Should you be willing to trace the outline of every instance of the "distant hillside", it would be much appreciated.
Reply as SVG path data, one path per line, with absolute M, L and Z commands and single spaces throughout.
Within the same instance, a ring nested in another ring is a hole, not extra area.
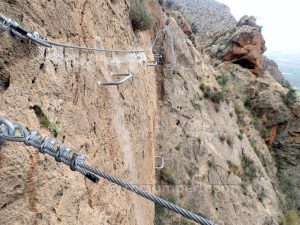
M 196 25 L 198 31 L 197 35 L 201 41 L 206 39 L 213 34 L 217 32 L 225 29 L 236 24 L 236 20 L 232 15 L 228 6 L 213 0 L 174 0 L 174 1 L 188 17 L 190 21 Z

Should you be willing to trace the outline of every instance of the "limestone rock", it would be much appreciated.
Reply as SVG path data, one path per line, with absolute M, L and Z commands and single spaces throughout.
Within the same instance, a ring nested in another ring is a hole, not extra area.
M 255 22 L 255 18 L 251 17 L 243 17 L 236 26 L 224 32 L 219 33 L 214 35 L 211 40 L 206 43 L 206 49 L 213 55 L 220 60 L 230 62 L 241 65 L 243 67 L 249 69 L 252 73 L 257 75 L 262 73 L 262 66 L 263 60 L 262 55 L 266 49 L 265 46 L 265 42 L 263 37 L 258 26 Z
M 190 25 L 186 19 L 181 12 L 177 11 L 172 11 L 171 14 L 173 18 L 175 18 L 176 21 L 179 26 L 192 42 L 194 45 L 195 47 L 196 45 L 196 39 L 194 33 L 193 33 Z
M 213 0 L 173 0 L 179 6 L 181 11 L 183 11 L 196 26 L 198 31 L 196 35 L 201 42 L 209 38 L 214 34 L 223 30 L 227 29 L 231 26 L 236 24 L 236 20 L 232 15 L 228 6 L 217 1 Z

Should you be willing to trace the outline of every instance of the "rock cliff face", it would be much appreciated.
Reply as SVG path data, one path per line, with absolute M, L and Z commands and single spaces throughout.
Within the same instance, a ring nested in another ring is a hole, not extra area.
M 214 0 L 173 0 L 180 8 L 180 10 L 184 12 L 192 23 L 194 23 L 198 31 L 196 35 L 201 42 L 205 40 L 210 38 L 214 33 L 219 32 L 226 29 L 231 26 L 234 26 L 236 23 L 235 19 L 232 15 L 228 6 L 225 5 Z
M 51 40 L 89 46 L 111 48 L 139 48 L 148 50 L 155 37 L 156 30 L 165 29 L 154 47 L 155 52 L 163 54 L 156 68 L 146 66 L 147 60 L 154 59 L 151 52 L 135 54 L 98 53 L 56 48 L 46 49 L 33 43 L 23 42 L 13 39 L 7 34 L 1 35 L 0 62 L 0 114 L 45 134 L 51 130 L 61 141 L 87 156 L 89 162 L 121 178 L 168 199 L 194 212 L 204 214 L 220 225 L 278 225 L 283 212 L 282 203 L 285 199 L 280 195 L 276 184 L 277 162 L 290 172 L 299 168 L 298 146 L 293 145 L 299 141 L 299 106 L 288 107 L 283 100 L 288 90 L 283 87 L 267 72 L 262 71 L 262 54 L 264 50 L 264 41 L 252 18 L 245 18 L 238 25 L 211 39 L 214 43 L 206 48 L 210 56 L 195 48 L 195 42 L 189 32 L 190 28 L 180 12 L 165 13 L 156 1 L 145 1 L 154 19 L 154 27 L 144 32 L 133 32 L 129 18 L 130 1 L 91 0 L 87 1 L 26 1 L 0 1 L 0 7 L 4 13 Z M 194 224 L 189 221 L 101 180 L 97 186 L 83 179 L 82 175 L 72 172 L 65 166 L 57 163 L 33 149 L 19 144 L 5 142 L 0 144 L 0 172 L 1 176 L 0 191 L 0 224 L 116 224 L 133 225 Z M 112 80 L 111 73 L 121 73 L 130 71 L 134 76 L 132 80 L 117 87 L 99 88 L 96 82 Z M 40 109 L 56 127 L 42 128 L 35 109 Z M 162 155 L 165 160 L 165 169 L 154 171 L 155 155 Z M 224 25 L 212 25 L 208 32 L 218 30 Z M 273 143 L 274 149 L 273 153 L 269 148 Z M 275 161 L 271 154 L 278 156 Z
M 160 95 L 158 132 L 157 141 L 157 150 L 159 154 L 164 156 L 166 160 L 166 167 L 157 174 L 159 189 L 163 196 L 184 205 L 188 208 L 213 218 L 219 224 L 262 224 L 266 223 L 277 224 L 280 213 L 279 202 L 272 185 L 271 177 L 275 176 L 275 170 L 274 163 L 266 145 L 254 128 L 249 126 L 243 134 L 237 122 L 239 115 L 235 111 L 235 104 L 241 104 L 241 99 L 234 102 L 228 97 L 228 103 L 222 101 L 214 103 L 210 98 L 217 95 L 222 89 L 215 79 L 220 73 L 208 64 L 208 58 L 196 51 L 192 44 L 177 27 L 179 26 L 171 18 L 170 29 L 174 37 L 174 43 L 176 51 L 176 64 L 171 67 L 161 68 L 159 77 L 161 77 L 160 86 L 163 90 Z M 158 216 L 156 220 L 158 224 L 183 224 L 187 222 L 169 212 L 157 210 Z M 242 85 L 245 79 L 251 82 L 255 82 L 255 77 L 250 72 L 237 68 L 232 76 L 240 81 L 235 86 Z M 166 53 L 165 57 L 167 62 L 175 61 L 171 49 L 166 45 L 167 39 L 162 47 Z M 252 174 L 249 178 L 244 159 L 254 164 Z M 206 98 L 207 93 L 198 87 L 202 85 L 209 86 L 212 90 L 210 97 Z M 252 141 L 258 144 L 260 156 L 265 160 L 260 159 L 251 146 Z M 235 95 L 231 97 L 235 99 Z
M 2 82 L 0 96 L 0 115 L 5 116 L 32 129 L 42 130 L 45 136 L 49 131 L 41 127 L 38 119 L 32 107 L 39 106 L 43 112 L 59 129 L 57 139 L 74 148 L 75 151 L 86 155 L 89 162 L 119 177 L 138 185 L 154 183 L 154 153 L 156 114 L 156 81 L 154 69 L 145 65 L 146 55 L 105 54 L 58 48 L 47 49 L 36 44 L 17 40 L 5 33 L 1 36 L 0 53 L 0 76 Z M 30 148 L 14 143 L 6 143 L 0 150 L 0 172 L 1 176 L 0 189 L 0 225 L 19 224 L 129 224 L 153 224 L 154 206 L 148 202 L 101 180 L 98 185 L 94 185 L 77 173 Z M 1 12 L 16 20 L 26 28 L 37 31 L 44 37 L 50 40 L 94 47 L 103 46 L 107 48 L 138 48 L 147 49 L 154 38 L 154 32 L 134 33 L 129 18 L 129 1 L 82 0 L 76 1 L 17 1 L 0 1 Z M 111 73 L 123 73 L 129 71 L 134 74 L 134 79 L 120 87 L 98 88 L 97 81 L 111 81 Z M 148 5 L 153 12 L 158 14 L 162 11 L 155 2 Z
M 264 56 L 263 59 L 263 70 L 267 71 L 280 83 L 284 83 L 285 81 L 285 80 L 276 62 L 275 61 Z

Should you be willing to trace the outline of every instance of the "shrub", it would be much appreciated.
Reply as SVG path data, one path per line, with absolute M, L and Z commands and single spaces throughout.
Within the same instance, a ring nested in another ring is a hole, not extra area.
M 130 11 L 130 17 L 133 28 L 135 30 L 143 31 L 148 29 L 152 26 L 153 20 L 153 19 L 148 10 L 143 0 L 133 0 L 132 3 Z
M 251 99 L 246 99 L 244 103 L 244 105 L 246 108 L 250 108 L 252 105 Z
M 200 85 L 199 87 L 204 94 L 205 99 L 206 98 L 210 98 L 214 103 L 219 103 L 226 100 L 227 96 L 227 95 L 223 90 L 221 91 L 216 90 L 218 89 L 212 90 L 208 85 L 207 87 L 204 83 L 200 83 Z
M 166 0 L 165 5 L 166 8 L 173 10 L 180 10 L 180 6 L 176 4 L 173 0 Z
M 281 82 L 280 80 L 280 84 L 284 87 L 290 89 L 292 89 L 292 87 L 290 83 L 288 83 L 290 82 L 286 80 L 282 80 Z
M 39 106 L 35 105 L 32 107 L 29 108 L 33 110 L 35 110 L 34 111 L 36 115 L 39 120 L 40 126 L 44 128 L 46 128 L 56 137 L 60 132 L 59 124 L 56 122 L 52 122 L 44 113 Z
M 39 118 L 39 122 L 41 127 L 46 128 L 56 137 L 57 137 L 57 136 L 60 132 L 59 124 L 57 122 L 53 122 L 49 120 L 46 116 L 43 116 Z
M 201 109 L 201 105 L 198 103 L 196 103 L 192 100 L 190 100 L 191 103 L 194 109 L 200 111 Z
M 191 29 L 194 34 L 197 34 L 198 32 L 198 30 L 196 24 L 193 22 L 191 25 Z
M 170 8 L 169 9 L 173 7 L 175 4 L 176 3 L 172 0 L 167 0 L 165 3 L 166 8 Z
M 176 200 L 177 202 L 176 197 L 176 196 L 172 194 L 170 194 L 164 197 L 167 201 L 168 201 L 174 204 L 176 204 Z
M 296 103 L 297 99 L 297 95 L 295 90 L 292 89 L 288 91 L 286 95 L 283 96 L 283 100 L 286 105 L 290 108 Z
M 165 168 L 167 167 L 163 168 L 160 172 L 160 180 L 164 181 L 169 184 L 172 185 L 176 185 L 176 181 L 174 177 L 174 171 L 170 168 Z
M 290 211 L 283 215 L 283 216 L 279 224 L 282 225 L 298 225 L 300 224 L 300 220 L 298 215 L 296 211 L 292 210 L 293 211 Z
M 244 107 L 241 105 L 243 104 L 235 103 L 234 102 L 234 106 L 238 121 L 236 121 L 240 124 L 242 124 L 244 121 Z
M 236 136 L 240 139 L 238 140 L 243 140 L 243 136 L 244 138 L 243 134 L 239 134 Z
M 223 91 L 219 91 L 215 92 L 212 92 L 210 98 L 214 103 L 220 103 L 226 99 L 226 93 Z
M 220 85 L 224 87 L 225 85 L 226 87 L 226 83 L 227 84 L 229 80 L 228 76 L 224 75 L 220 75 L 216 77 L 216 79 L 219 84 Z
M 291 176 L 287 173 L 283 171 L 279 171 L 277 175 L 280 189 L 286 196 L 286 205 L 288 209 L 299 208 L 300 206 L 300 194 L 298 190 L 297 189 L 297 185 L 293 177 Z
M 239 174 L 243 181 L 246 182 L 252 181 L 255 176 L 256 178 L 256 168 L 254 164 L 254 161 L 245 155 L 243 154 L 241 158 L 241 164 L 243 171 L 240 173 Z
M 181 149 L 181 145 L 179 144 L 178 144 L 174 147 L 176 148 L 174 149 L 179 151 Z
M 257 194 L 257 198 L 262 204 L 263 201 L 266 197 L 265 191 L 263 189 L 261 192 Z

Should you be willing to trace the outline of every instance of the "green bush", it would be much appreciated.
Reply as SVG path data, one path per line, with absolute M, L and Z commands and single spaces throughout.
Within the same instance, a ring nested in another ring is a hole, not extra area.
M 175 147 L 175 150 L 179 151 L 181 149 L 181 145 L 179 144 L 178 143 Z
M 297 95 L 295 90 L 292 89 L 288 91 L 286 95 L 283 96 L 284 103 L 290 108 L 296 103 L 297 99 Z
M 176 185 L 176 181 L 174 177 L 174 171 L 170 168 L 164 167 L 166 168 L 163 168 L 160 172 L 160 180 L 164 181 L 169 184 L 172 185 Z
M 216 77 L 216 79 L 219 84 L 220 85 L 224 87 L 228 83 L 229 79 L 229 77 L 225 75 L 220 75 Z
M 39 121 L 41 127 L 46 128 L 56 137 L 60 132 L 59 124 L 57 122 L 53 122 L 47 117 L 39 106 L 35 105 L 32 107 L 30 107 L 35 113 Z
M 143 0 L 133 0 L 131 6 L 130 13 L 130 17 L 133 28 L 136 31 L 143 31 L 148 29 L 152 26 L 153 22 L 153 19 L 148 10 Z
M 279 224 L 282 225 L 298 225 L 300 224 L 300 220 L 298 215 L 296 211 L 292 210 L 293 211 L 290 211 L 283 215 L 283 216 Z
M 278 182 L 279 182 L 279 186 L 281 190 L 286 196 L 286 200 L 285 204 L 288 209 L 300 208 L 300 194 L 298 190 L 297 191 L 298 188 L 294 178 L 287 173 L 283 171 L 279 171 L 277 174 Z
M 179 6 L 172 0 L 166 0 L 165 5 L 166 8 L 173 10 L 180 10 L 180 6 Z
M 257 172 L 254 162 L 254 161 L 247 156 L 243 154 L 241 158 L 241 165 L 243 170 L 239 175 L 242 179 L 245 182 L 249 182 L 253 180 L 256 176 L 256 172 Z
M 223 91 L 218 91 L 214 92 L 211 92 L 210 99 L 215 103 L 220 103 L 224 101 L 225 101 L 226 97 L 226 93 Z
M 198 32 L 198 30 L 196 24 L 193 22 L 191 25 L 191 29 L 194 34 L 197 34 Z

